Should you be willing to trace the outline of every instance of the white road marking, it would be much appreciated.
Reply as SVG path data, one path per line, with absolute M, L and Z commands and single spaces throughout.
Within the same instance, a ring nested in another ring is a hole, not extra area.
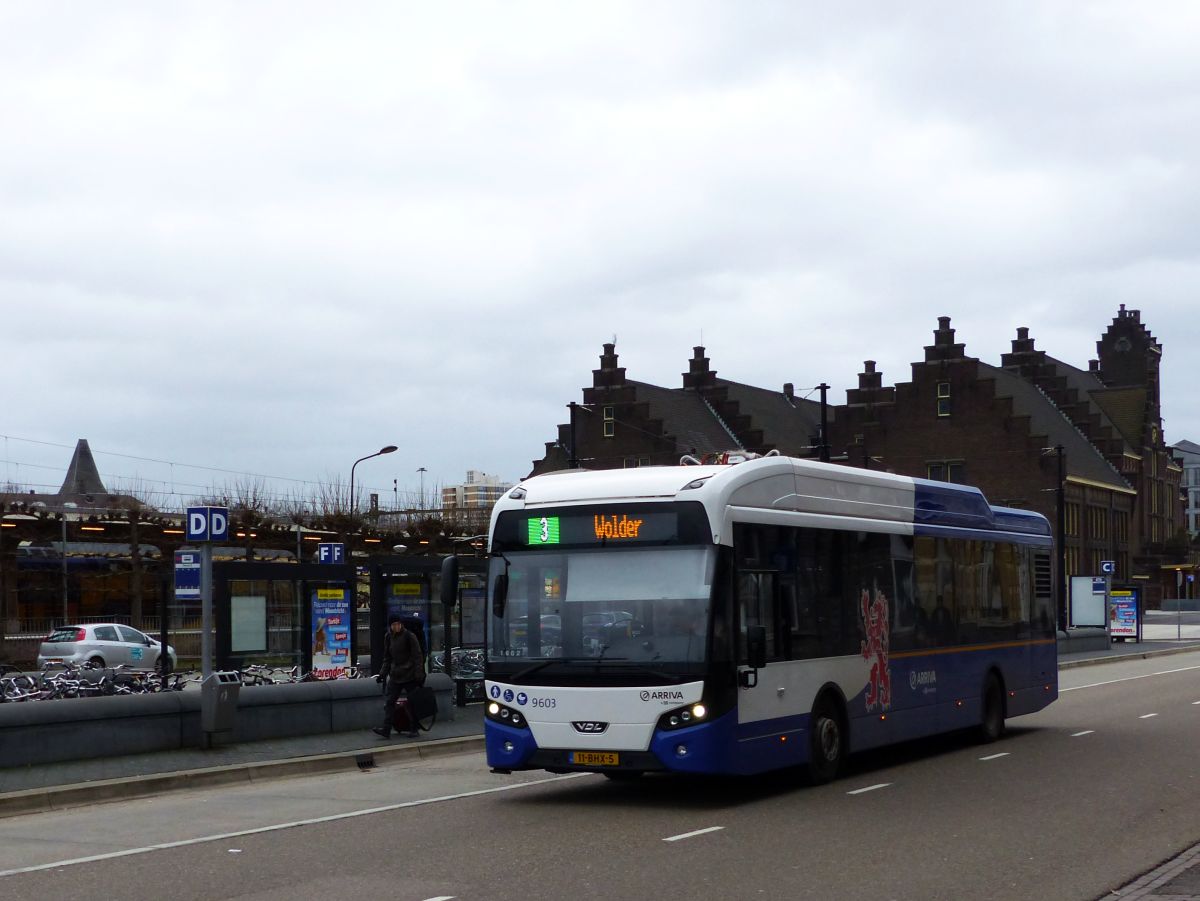
M 1140 716 L 1139 719 L 1146 719 L 1158 716 L 1158 713 L 1151 713 Z
M 1192 704 L 1193 706 L 1200 705 L 1200 700 L 1192 702 Z
M 1148 678 L 1152 676 L 1158 676 L 1200 669 L 1200 665 L 1152 673 L 1144 675 L 1127 677 L 1083 685 L 1058 689 L 1060 694 L 1064 692 L 1089 688 Z
M 413 807 L 520 789 L 527 787 L 595 775 L 591 773 L 574 773 L 544 779 L 418 800 L 404 802 L 243 830 L 155 844 L 141 847 L 1 871 L 0 877 L 4 877 L 148 853 L 153 851 L 177 848 L 306 826 L 338 821 Z
M 715 826 L 702 829 L 662 839 L 665 842 L 674 842 L 697 836 L 722 830 L 725 828 L 720 826 Z
M 1094 734 L 1094 730 L 1085 730 L 1080 732 L 1075 733 L 1070 737 L 1079 737 L 1091 734 Z
M 980 761 L 989 761 L 1001 758 L 1007 756 L 1009 756 L 1010 752 L 1003 752 L 979 758 Z
M 882 783 L 847 792 L 848 795 L 858 795 L 862 794 L 887 787 L 888 787 L 893 783 Z
M 438 896 L 433 898 L 425 899 L 425 901 L 452 901 L 457 896 Z

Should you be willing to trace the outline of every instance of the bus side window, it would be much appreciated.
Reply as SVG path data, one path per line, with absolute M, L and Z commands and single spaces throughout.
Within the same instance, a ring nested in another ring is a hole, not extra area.
M 766 628 L 767 654 L 768 660 L 778 660 L 776 633 L 776 618 L 774 606 L 774 573 L 764 572 L 744 572 L 739 575 L 737 598 L 740 610 L 739 660 L 745 660 L 748 654 L 746 637 L 748 625 L 762 625 Z

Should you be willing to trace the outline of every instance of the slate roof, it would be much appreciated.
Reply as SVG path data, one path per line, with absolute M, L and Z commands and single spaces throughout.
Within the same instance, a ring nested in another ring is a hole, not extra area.
M 1062 445 L 1066 453 L 1066 469 L 1068 475 L 1127 490 L 1132 487 L 1095 446 L 1085 437 L 1044 392 L 1015 373 L 979 362 L 980 378 L 994 378 L 997 397 L 1012 398 L 1014 414 L 1029 416 L 1031 434 L 1046 436 L 1047 446 Z
M 58 493 L 63 496 L 74 495 L 101 495 L 109 494 L 101 479 L 87 440 L 79 438 L 63 484 Z
M 1075 389 L 1081 397 L 1087 399 L 1090 410 L 1099 415 L 1101 424 L 1110 427 L 1114 436 L 1123 439 L 1127 445 L 1140 446 L 1141 426 L 1145 407 L 1146 393 L 1144 388 L 1130 388 L 1113 389 L 1107 388 L 1096 373 L 1080 369 L 1070 364 L 1047 355 L 1046 360 L 1055 366 L 1059 374 L 1065 377 L 1069 388 Z M 1133 402 L 1136 409 L 1131 408 L 1126 400 L 1117 395 L 1132 391 L 1137 395 Z
M 700 395 L 694 391 L 685 389 L 670 389 L 634 380 L 627 380 L 626 383 L 635 387 L 637 400 L 648 404 L 649 418 L 662 420 L 664 433 L 674 438 L 681 453 L 705 453 L 731 450 L 737 447 L 736 439 L 730 435 L 715 417 Z
M 762 430 L 764 443 L 779 448 L 783 454 L 802 456 L 815 442 L 814 436 L 819 432 L 820 404 L 815 401 L 798 398 L 789 399 L 781 392 L 717 378 L 714 384 L 727 389 L 727 398 L 738 403 L 740 413 L 750 416 L 752 427 Z M 830 422 L 833 418 L 833 405 L 828 406 Z

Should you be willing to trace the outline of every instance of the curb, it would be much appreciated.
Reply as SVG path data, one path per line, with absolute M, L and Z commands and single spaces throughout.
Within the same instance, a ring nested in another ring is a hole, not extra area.
M 0 795 L 0 818 L 36 813 L 43 813 L 99 803 L 142 798 L 177 791 L 202 789 L 235 784 L 264 782 L 294 776 L 347 772 L 379 765 L 412 762 L 477 751 L 484 747 L 483 735 L 434 740 L 427 743 L 365 749 L 286 759 L 236 764 L 166 773 L 112 779 L 61 786 L 23 790 Z
M 1133 659 L 1147 659 L 1184 653 L 1193 652 L 1200 650 L 1200 644 L 1192 644 L 1192 645 L 1110 655 L 1063 662 L 1059 662 L 1058 666 L 1059 670 L 1109 663 L 1113 663 Z

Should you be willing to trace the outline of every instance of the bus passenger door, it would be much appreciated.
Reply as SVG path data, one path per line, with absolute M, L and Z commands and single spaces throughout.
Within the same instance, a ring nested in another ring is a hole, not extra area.
M 741 570 L 737 576 L 738 634 L 737 660 L 739 672 L 748 670 L 747 630 L 749 626 L 760 625 L 765 627 L 766 635 L 768 668 L 758 670 L 757 684 L 750 687 L 740 687 L 738 691 L 739 725 L 772 719 L 784 715 L 782 701 L 787 692 L 779 690 L 785 686 L 775 684 L 782 673 L 771 671 L 779 669 L 770 664 L 781 659 L 777 619 L 778 574 L 773 571 L 753 571 Z

